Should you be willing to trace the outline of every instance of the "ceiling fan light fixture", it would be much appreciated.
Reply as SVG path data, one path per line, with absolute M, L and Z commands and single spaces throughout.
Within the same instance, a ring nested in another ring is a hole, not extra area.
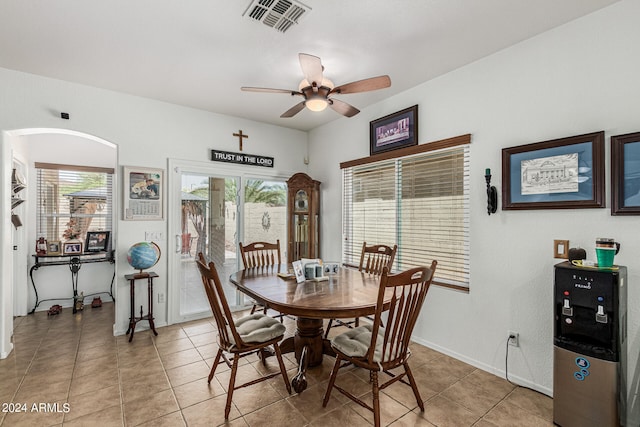
M 290 90 L 253 87 L 241 87 L 241 90 L 268 93 L 284 93 L 305 98 L 279 116 L 283 118 L 291 118 L 306 108 L 314 112 L 321 112 L 329 106 L 336 112 L 346 117 L 351 117 L 361 112 L 357 108 L 331 96 L 366 92 L 390 87 L 391 83 L 389 76 L 385 75 L 363 79 L 340 85 L 336 87 L 332 81 L 324 77 L 324 68 L 319 57 L 303 53 L 299 53 L 298 57 L 304 78 L 300 82 L 297 90 Z M 252 0 L 262 2 L 272 2 L 276 0 Z M 277 0 L 281 1 L 290 1 L 288 0 Z
M 330 80 L 324 77 L 320 86 L 325 87 L 329 89 L 333 89 L 335 87 L 334 83 Z M 298 90 L 302 92 L 303 89 L 312 85 L 309 83 L 306 79 L 302 79 L 298 87 Z
M 328 105 L 328 103 L 326 99 L 321 98 L 317 97 L 319 98 L 315 98 L 307 99 L 305 102 L 305 106 L 310 110 L 315 112 L 319 112 L 325 110 Z

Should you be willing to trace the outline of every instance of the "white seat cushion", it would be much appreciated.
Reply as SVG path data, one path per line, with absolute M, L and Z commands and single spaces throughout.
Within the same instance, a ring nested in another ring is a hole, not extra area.
M 335 337 L 331 343 L 332 347 L 346 355 L 353 357 L 364 357 L 370 347 L 372 334 L 372 325 L 366 324 L 349 330 Z M 377 362 L 381 361 L 382 344 L 384 339 L 384 328 L 380 327 L 378 331 L 378 337 L 376 341 L 376 347 L 373 360 Z
M 254 314 L 243 317 L 234 322 L 238 333 L 243 341 L 249 343 L 256 343 L 265 342 L 284 334 L 286 330 L 286 328 L 283 324 L 269 316 L 262 313 L 254 313 Z

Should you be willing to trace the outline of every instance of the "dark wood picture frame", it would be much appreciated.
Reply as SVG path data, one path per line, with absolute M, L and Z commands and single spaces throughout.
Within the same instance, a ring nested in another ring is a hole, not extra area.
M 370 123 L 370 155 L 372 155 L 418 144 L 418 105 L 413 106 L 405 109 L 372 121 Z
M 640 215 L 640 132 L 611 136 L 611 139 L 611 213 L 613 215 Z
M 598 208 L 605 208 L 604 149 L 604 131 L 591 133 L 502 149 L 502 210 Z
M 85 252 L 102 252 L 107 251 L 109 243 L 110 231 L 88 231 L 86 237 Z

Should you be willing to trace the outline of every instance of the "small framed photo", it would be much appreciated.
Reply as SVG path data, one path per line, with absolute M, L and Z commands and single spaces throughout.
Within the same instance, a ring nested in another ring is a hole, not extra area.
M 370 155 L 376 154 L 410 146 L 417 145 L 418 141 L 418 104 L 408 108 L 370 122 Z
M 326 262 L 323 264 L 324 270 L 324 274 L 327 275 L 333 275 L 339 273 L 340 263 L 334 262 Z
M 640 215 L 640 132 L 621 135 L 611 136 L 611 178 L 612 192 L 611 215 Z
M 109 243 L 110 231 L 89 231 L 87 233 L 85 247 L 85 252 L 103 252 L 107 250 Z
M 60 255 L 61 253 L 60 241 L 49 241 L 48 244 L 47 255 Z
M 63 245 L 63 254 L 66 255 L 78 255 L 82 254 L 82 246 L 83 246 L 82 242 L 64 242 Z
M 292 265 L 296 278 L 297 284 L 302 283 L 306 280 L 303 266 L 302 262 L 298 260 L 293 262 Z
M 123 194 L 124 201 L 123 205 L 124 209 L 123 216 L 124 220 L 163 220 L 163 196 L 164 186 L 162 169 L 157 169 L 137 167 L 131 167 L 123 166 L 123 181 L 124 185 Z

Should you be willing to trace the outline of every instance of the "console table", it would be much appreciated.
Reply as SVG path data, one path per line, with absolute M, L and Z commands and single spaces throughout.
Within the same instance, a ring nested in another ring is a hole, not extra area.
M 136 325 L 139 321 L 148 320 L 150 328 L 157 337 L 158 334 L 155 329 L 153 313 L 153 279 L 159 276 L 154 272 L 146 272 L 141 273 L 125 275 L 125 279 L 129 281 L 130 287 L 130 320 L 128 329 L 126 335 L 130 334 L 128 342 L 132 341 Z M 141 304 L 140 311 L 140 316 L 135 316 L 135 281 L 141 279 L 147 279 L 148 295 L 148 313 L 143 316 L 143 309 Z
M 78 295 L 78 274 L 83 264 L 104 262 L 115 263 L 115 250 L 105 252 L 97 252 L 68 255 L 32 255 L 35 259 L 35 263 L 31 268 L 29 274 L 32 286 L 35 292 L 36 300 L 34 307 L 28 314 L 33 314 L 41 302 L 55 300 L 76 299 Z M 68 265 L 71 275 L 71 281 L 73 296 L 69 297 L 51 298 L 39 300 L 37 289 L 33 273 L 41 267 L 54 266 L 59 266 L 62 265 Z M 109 294 L 114 301 L 113 292 L 113 285 L 115 277 L 115 268 L 111 281 L 109 291 L 98 292 L 86 295 L 84 297 L 101 294 Z M 74 305 L 74 313 L 75 311 L 75 303 Z

